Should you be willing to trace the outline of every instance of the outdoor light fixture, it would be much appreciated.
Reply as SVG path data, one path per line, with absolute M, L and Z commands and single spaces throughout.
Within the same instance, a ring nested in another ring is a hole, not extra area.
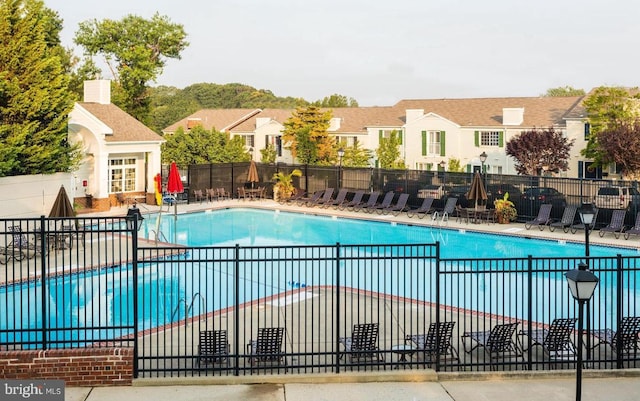
M 127 227 L 130 231 L 139 230 L 142 225 L 141 223 L 144 218 L 141 213 L 136 204 L 134 203 L 131 208 L 128 209 L 126 217 Z
M 485 179 L 485 172 L 486 174 L 485 167 L 484 167 L 488 156 L 487 156 L 486 152 L 483 151 L 479 156 L 479 158 L 481 162 L 481 173 L 483 177 L 483 181 L 487 181 Z
M 446 163 L 443 159 L 439 164 L 440 169 L 443 171 L 444 171 L 446 164 Z
M 342 164 L 342 160 L 345 154 L 345 152 L 343 148 L 339 148 L 337 152 L 338 158 L 339 156 L 339 161 L 340 165 Z
M 579 263 L 578 269 L 569 271 L 565 274 L 572 296 L 578 303 L 578 327 L 577 362 L 576 385 L 576 401 L 581 401 L 581 396 L 582 371 L 583 325 L 583 314 L 584 306 L 592 297 L 597 286 L 599 279 L 593 273 L 588 270 L 588 266 L 584 263 Z
M 584 202 L 580 208 L 579 211 L 580 218 L 585 230 L 585 256 L 589 256 L 589 233 L 594 219 L 597 214 L 597 209 L 593 203 Z

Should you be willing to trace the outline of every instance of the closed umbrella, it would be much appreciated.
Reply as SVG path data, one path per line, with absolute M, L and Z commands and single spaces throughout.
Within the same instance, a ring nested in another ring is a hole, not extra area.
M 260 181 L 257 170 L 257 166 L 253 160 L 251 160 L 249 167 L 247 180 L 252 183 L 252 189 L 254 185 L 254 184 Z
M 478 206 L 478 203 L 482 203 L 488 199 L 487 193 L 483 181 L 479 172 L 476 172 L 473 179 L 471 186 L 467 194 L 467 200 L 473 200 L 476 207 Z
M 71 203 L 68 197 L 64 186 L 61 187 L 55 200 L 49 215 L 50 218 L 54 218 L 75 217 L 75 212 Z
M 177 194 L 184 192 L 184 187 L 176 163 L 172 161 L 170 167 L 167 185 L 167 191 L 172 194 L 174 194 L 175 199 L 174 200 L 174 215 L 177 215 Z

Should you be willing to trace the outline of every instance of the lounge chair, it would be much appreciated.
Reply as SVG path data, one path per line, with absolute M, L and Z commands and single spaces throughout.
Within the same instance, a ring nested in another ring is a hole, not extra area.
M 37 255 L 41 254 L 41 247 L 34 243 L 29 242 L 26 235 L 22 231 L 20 226 L 15 225 L 8 228 L 8 229 L 12 234 L 12 241 L 8 246 L 13 252 L 14 258 L 17 260 L 21 260 L 15 256 L 15 252 L 21 253 L 28 258 L 32 258 Z M 48 248 L 48 245 L 45 243 L 45 252 Z
M 504 359 L 514 359 L 523 358 L 522 350 L 514 338 L 514 334 L 519 323 L 520 322 L 497 324 L 489 331 L 485 331 L 465 332 L 462 336 L 463 347 L 466 353 L 471 353 L 474 349 L 483 348 L 485 352 L 489 354 L 491 362 L 495 360 Z
M 571 335 L 574 329 L 577 318 L 555 318 L 552 322 L 549 328 L 531 330 L 531 332 L 523 330 L 519 333 L 529 336 L 530 340 L 529 347 L 540 346 L 544 351 L 549 356 L 551 360 L 571 360 L 575 358 L 576 352 L 576 348 L 571 339 Z
M 624 232 L 624 236 L 625 240 L 629 239 L 630 235 L 640 235 L 640 212 L 637 212 L 635 222 L 633 227 L 629 229 Z
M 258 328 L 258 335 L 256 340 L 251 340 L 247 345 L 247 353 L 249 356 L 249 361 L 252 366 L 262 363 L 268 363 L 279 366 L 284 366 L 286 371 L 286 360 L 282 348 L 283 340 L 285 329 L 282 327 L 271 327 L 267 328 Z
M 405 344 L 413 343 L 416 350 L 423 353 L 425 362 L 429 366 L 435 361 L 441 358 L 449 358 L 452 360 L 459 361 L 458 353 L 452 345 L 453 329 L 456 323 L 450 320 L 449 322 L 431 323 L 426 334 L 410 335 L 405 335 Z
M 341 210 L 349 209 L 354 210 L 356 206 L 359 206 L 362 202 L 362 200 L 364 196 L 365 191 L 363 190 L 360 190 L 356 191 L 351 201 L 346 202 L 339 206 L 337 207 Z
M 552 208 L 552 204 L 542 204 L 539 210 L 538 215 L 535 219 L 525 222 L 525 227 L 528 231 L 532 226 L 537 226 L 541 231 L 544 230 L 544 227 L 550 224 L 551 220 L 551 216 L 550 218 Z
M 432 211 L 432 206 L 434 199 L 433 197 L 428 197 L 424 199 L 422 204 L 419 208 L 415 209 L 411 209 L 407 211 L 407 216 L 411 218 L 414 216 L 418 216 L 421 219 L 425 217 L 426 215 Z
M 381 214 L 383 209 L 390 207 L 392 203 L 395 196 L 395 193 L 392 191 L 388 191 L 385 195 L 382 202 L 374 204 L 374 205 L 362 207 L 364 208 L 362 209 L 368 213 L 374 213 L 372 212 L 377 211 Z
M 432 218 L 434 222 L 448 222 L 449 217 L 455 212 L 458 199 L 459 198 L 451 197 L 446 200 L 444 209 L 441 211 L 435 211 Z
M 626 215 L 626 211 L 624 210 L 617 209 L 612 211 L 612 215 L 610 223 L 604 227 L 599 230 L 599 236 L 602 237 L 608 232 L 612 232 L 617 240 L 625 229 L 624 223 Z
M 570 230 L 572 234 L 574 234 L 579 230 L 584 230 L 585 228 L 584 224 L 582 223 L 579 223 L 571 225 Z M 600 208 L 596 208 L 596 211 L 594 216 L 592 222 L 588 228 L 589 230 L 590 231 L 594 229 L 597 221 L 597 216 L 599 212 Z
M 613 351 L 620 355 L 636 355 L 640 349 L 639 341 L 640 331 L 640 317 L 623 317 L 620 322 L 620 326 L 616 332 L 611 329 L 596 330 L 591 332 L 591 335 L 595 337 L 598 341 L 590 348 L 594 349 L 602 345 L 609 345 Z
M 319 199 L 321 198 L 324 193 L 324 190 L 318 190 L 313 193 L 309 196 L 304 196 L 295 201 L 298 206 L 303 206 L 307 204 L 309 202 L 315 202 Z
M 340 189 L 335 199 L 329 201 L 323 204 L 322 203 L 322 207 L 327 208 L 331 206 L 333 206 L 336 208 L 340 205 L 346 201 L 346 197 L 349 191 L 348 189 Z
M 410 194 L 400 194 L 397 202 L 384 209 L 379 209 L 378 212 L 385 214 L 391 213 L 396 216 L 403 212 L 407 210 L 407 206 L 406 205 Z
M 564 209 L 562 217 L 560 221 L 554 221 L 549 224 L 549 229 L 552 233 L 557 228 L 562 228 L 565 233 L 567 233 L 574 222 L 577 210 L 577 206 L 571 205 Z
M 380 361 L 385 360 L 380 353 L 377 343 L 378 339 L 378 323 L 366 323 L 364 324 L 354 324 L 351 337 L 339 337 L 339 343 L 343 345 L 345 349 L 345 351 L 339 355 L 341 359 L 345 354 L 348 354 L 351 362 L 363 359 L 368 359 Z
M 326 188 L 322 196 L 314 201 L 310 201 L 306 203 L 306 206 L 311 207 L 313 207 L 317 205 L 323 205 L 329 202 L 331 202 L 333 193 L 334 193 L 334 188 Z
M 360 204 L 356 205 L 354 205 L 352 210 L 357 211 L 365 210 L 367 208 L 374 207 L 372 206 L 376 205 L 380 194 L 378 191 L 374 191 L 369 194 L 369 197 L 366 203 L 361 202 Z
M 293 203 L 297 202 L 306 196 L 306 192 L 304 190 L 300 188 L 296 188 L 294 192 L 290 197 L 286 198 L 279 197 L 279 203 L 282 204 Z
M 226 364 L 227 368 L 229 365 L 229 357 L 230 347 L 226 330 L 207 330 L 199 332 L 198 355 L 196 361 L 199 368 L 203 364 Z

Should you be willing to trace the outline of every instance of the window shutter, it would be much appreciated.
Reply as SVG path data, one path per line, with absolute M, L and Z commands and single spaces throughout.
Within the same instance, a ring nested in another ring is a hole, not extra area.
M 583 172 L 584 168 L 584 162 L 582 161 L 578 161 L 578 178 L 583 178 L 584 176 Z
M 382 141 L 383 135 L 383 130 L 379 130 L 379 143 L 383 142 Z
M 504 132 L 499 132 L 498 142 L 498 146 L 502 148 L 503 146 L 504 148 Z
M 398 136 L 399 140 L 399 144 L 402 145 L 403 143 L 403 133 L 400 129 L 400 131 L 397 131 Z
M 422 155 L 425 156 L 427 155 L 427 133 L 426 131 L 422 131 Z
M 584 139 L 587 140 L 589 139 L 590 129 L 590 123 L 586 122 L 584 126 Z
M 466 171 L 467 173 L 471 173 L 472 172 L 472 168 L 471 164 L 467 164 L 466 167 Z
M 433 163 L 427 163 L 427 171 L 432 171 Z
M 475 131 L 474 134 L 475 138 L 474 139 L 475 147 L 479 147 L 480 145 L 480 133 L 479 131 Z
M 440 131 L 440 156 L 444 156 L 446 155 L 445 138 L 445 131 Z

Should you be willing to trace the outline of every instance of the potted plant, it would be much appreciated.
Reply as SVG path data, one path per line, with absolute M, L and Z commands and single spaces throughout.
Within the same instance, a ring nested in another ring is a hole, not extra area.
M 515 221 L 517 215 L 517 211 L 513 202 L 509 200 L 509 195 L 507 191 L 502 199 L 496 199 L 494 202 L 496 217 L 499 223 L 503 224 L 507 224 L 511 221 Z
M 273 188 L 274 196 L 274 200 L 278 201 L 281 200 L 285 200 L 291 197 L 295 190 L 293 183 L 293 177 L 302 177 L 302 172 L 298 169 L 294 169 L 291 173 L 287 174 L 282 172 L 278 172 L 273 175 L 272 179 L 276 181 Z

